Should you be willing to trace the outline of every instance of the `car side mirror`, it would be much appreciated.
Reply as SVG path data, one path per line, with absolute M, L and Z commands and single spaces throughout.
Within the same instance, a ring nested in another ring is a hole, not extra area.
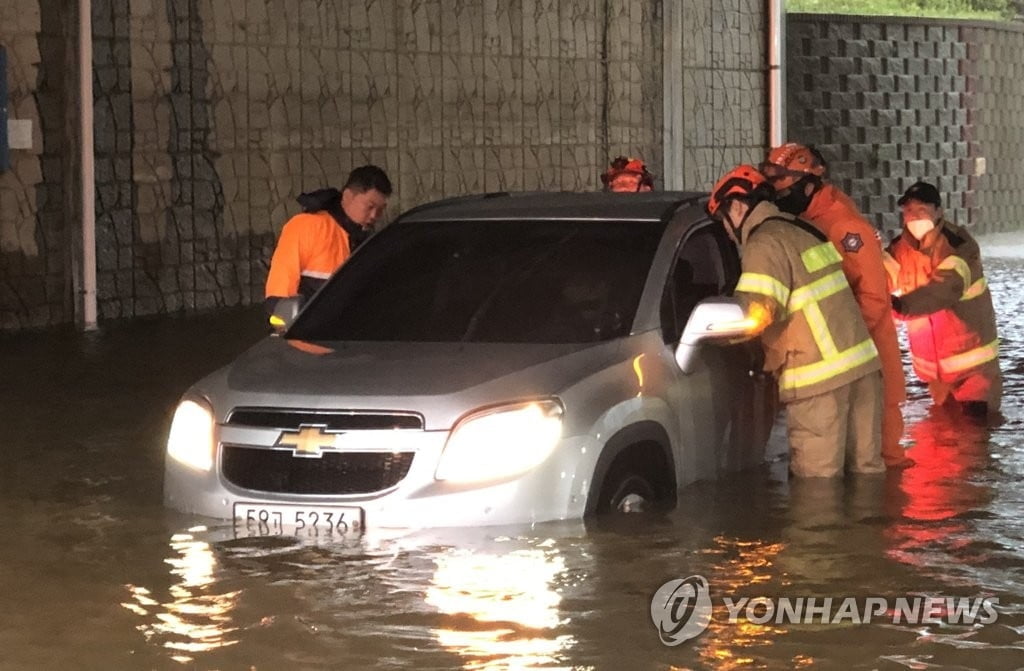
M 301 309 L 303 300 L 301 296 L 291 296 L 278 299 L 274 307 L 273 313 L 270 318 L 270 323 L 276 334 L 280 334 L 287 330 L 294 321 Z
M 708 340 L 722 340 L 752 334 L 757 326 L 755 320 L 747 317 L 738 301 L 733 298 L 715 297 L 701 301 L 693 310 L 687 322 L 675 353 L 677 365 L 684 374 L 690 374 L 693 370 L 696 359 L 696 353 L 701 343 Z

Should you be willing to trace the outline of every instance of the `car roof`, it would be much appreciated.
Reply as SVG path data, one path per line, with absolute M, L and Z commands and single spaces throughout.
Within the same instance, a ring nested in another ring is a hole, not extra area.
M 667 221 L 676 210 L 685 205 L 700 205 L 706 194 L 693 192 L 671 191 L 654 191 L 641 193 L 575 192 L 502 192 L 455 197 L 424 204 L 406 211 L 396 220 L 401 222 L 473 220 L 515 220 L 519 219 L 542 220 L 647 221 Z

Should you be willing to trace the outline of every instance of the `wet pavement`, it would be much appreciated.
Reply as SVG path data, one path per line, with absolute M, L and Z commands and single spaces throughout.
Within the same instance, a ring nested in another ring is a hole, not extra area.
M 260 309 L 105 326 L 101 333 L 49 332 L 0 337 L 0 420 L 6 460 L 0 475 L 0 669 L 102 668 L 131 669 L 588 668 L 601 669 L 734 668 L 1024 669 L 1024 341 L 1024 293 L 1019 286 L 1024 264 L 1024 236 L 985 239 L 985 263 L 999 316 L 1005 386 L 1004 422 L 984 427 L 930 408 L 924 388 L 911 377 L 906 443 L 918 465 L 899 474 L 827 484 L 786 481 L 784 460 L 716 483 L 701 483 L 685 489 L 675 512 L 639 523 L 579 522 L 389 536 L 372 532 L 361 538 L 236 538 L 230 525 L 165 511 L 161 503 L 163 443 L 175 400 L 186 387 L 265 335 Z M 870 597 L 961 597 L 998 599 L 994 623 L 892 622 L 891 611 L 865 624 L 765 621 L 757 616 L 729 624 L 723 597 Z M 651 621 L 651 597 L 665 581 L 696 575 L 707 578 L 715 609 L 707 631 L 676 646 L 664 645 Z

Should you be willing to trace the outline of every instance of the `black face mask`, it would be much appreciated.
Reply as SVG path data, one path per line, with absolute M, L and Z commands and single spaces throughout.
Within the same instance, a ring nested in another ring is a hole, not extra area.
M 793 186 L 788 194 L 778 197 L 775 202 L 776 206 L 784 212 L 794 215 L 800 215 L 806 210 L 810 203 L 813 196 L 813 190 L 810 195 L 806 191 L 806 182 L 799 182 Z

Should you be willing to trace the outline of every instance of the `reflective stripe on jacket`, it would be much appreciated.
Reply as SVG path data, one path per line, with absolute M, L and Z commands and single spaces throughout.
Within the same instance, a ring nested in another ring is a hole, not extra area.
M 742 227 L 742 274 L 736 288 L 736 295 L 750 315 L 764 314 L 767 325 L 761 335 L 766 355 L 765 370 L 773 372 L 779 380 L 780 400 L 784 402 L 806 398 L 838 388 L 880 368 L 877 350 L 867 330 L 842 268 L 842 258 L 831 242 L 809 224 L 782 213 L 772 203 L 762 202 L 750 212 Z
M 884 393 L 887 403 L 898 403 L 906 399 L 905 377 L 896 326 L 893 320 L 888 276 L 880 240 L 876 229 L 865 219 L 849 196 L 831 184 L 826 183 L 819 190 L 802 216 L 825 234 L 843 256 L 842 267 L 852 290 L 870 334 L 878 350 L 883 370 Z
M 998 358 L 998 341 L 992 297 L 983 273 L 979 246 L 966 230 L 943 219 L 919 241 L 905 231 L 892 245 L 891 254 L 899 266 L 896 281 L 896 289 L 900 292 L 904 314 L 900 316 L 906 320 L 912 361 L 915 371 L 923 381 L 952 383 L 964 378 L 987 362 Z
M 328 211 L 295 214 L 284 226 L 273 255 L 267 279 L 265 297 L 287 297 L 301 294 L 308 299 L 351 254 L 349 235 Z

